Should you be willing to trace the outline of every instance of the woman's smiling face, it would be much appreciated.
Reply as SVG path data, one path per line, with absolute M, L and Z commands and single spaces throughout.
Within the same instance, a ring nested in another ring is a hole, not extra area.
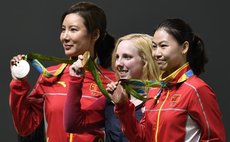
M 134 79 L 138 79 L 142 78 L 144 62 L 142 60 L 139 54 L 139 52 L 132 42 L 132 40 L 124 40 L 120 42 L 117 48 L 116 55 L 115 66 L 116 72 L 120 79 L 128 79 L 132 78 Z
M 159 28 L 155 33 L 153 37 L 153 56 L 157 63 L 160 70 L 165 71 L 169 74 L 176 70 L 186 62 L 186 58 L 185 54 L 187 50 L 183 47 L 183 43 L 182 45 L 179 45 L 179 44 L 175 38 L 164 30 L 164 28 Z

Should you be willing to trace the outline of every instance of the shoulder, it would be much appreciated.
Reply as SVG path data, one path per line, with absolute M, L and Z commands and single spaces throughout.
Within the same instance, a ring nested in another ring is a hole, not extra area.
M 186 90 L 187 93 L 191 92 L 193 94 L 200 95 L 204 96 L 203 95 L 207 97 L 208 95 L 208 94 L 213 97 L 214 95 L 215 97 L 215 94 L 213 90 L 205 81 L 198 77 L 194 75 L 195 76 L 190 77 L 187 81 L 183 83 L 183 89 Z
M 195 89 L 196 88 L 197 89 L 205 87 L 209 87 L 207 83 L 203 80 L 195 75 L 186 80 L 184 84 L 190 88 L 194 88 Z
M 104 68 L 100 66 L 99 68 L 101 72 L 103 75 L 102 74 L 101 78 L 103 81 L 107 81 L 107 83 L 111 82 L 112 81 L 116 81 L 117 79 L 114 71 L 111 69 Z

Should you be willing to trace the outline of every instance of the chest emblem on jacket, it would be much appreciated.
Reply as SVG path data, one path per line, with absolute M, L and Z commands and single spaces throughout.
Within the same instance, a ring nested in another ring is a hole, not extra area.
M 181 94 L 175 94 L 171 97 L 170 104 L 171 107 L 175 106 L 175 104 L 177 104 L 180 100 Z
M 92 83 L 90 85 L 89 91 L 90 90 L 93 96 L 101 96 L 102 95 L 99 88 L 96 84 Z

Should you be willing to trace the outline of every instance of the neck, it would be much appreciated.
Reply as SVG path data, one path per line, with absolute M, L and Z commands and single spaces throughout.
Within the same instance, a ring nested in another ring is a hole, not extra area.
M 187 63 L 185 63 L 176 69 L 172 71 L 168 72 L 168 71 L 163 72 L 160 76 L 160 80 L 167 80 L 171 78 L 174 78 L 178 73 L 179 72 L 185 67 L 189 65 L 188 61 Z

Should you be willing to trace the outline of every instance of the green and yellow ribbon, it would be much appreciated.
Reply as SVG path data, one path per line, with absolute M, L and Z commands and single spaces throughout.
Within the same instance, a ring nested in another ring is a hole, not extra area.
M 151 99 L 146 97 L 148 92 L 150 88 L 150 87 L 154 86 L 155 87 L 162 87 L 162 83 L 158 81 L 143 80 L 133 79 L 120 79 L 121 84 L 127 92 L 127 93 L 140 100 L 145 101 L 150 100 L 148 99 Z M 140 95 L 143 94 L 145 95 Z
M 63 71 L 67 64 L 71 64 L 75 62 L 75 60 L 69 59 L 60 58 L 52 56 L 45 55 L 43 54 L 34 53 L 30 53 L 25 56 L 25 60 L 26 60 L 30 61 L 33 66 L 41 73 L 46 77 L 49 78 L 55 76 L 57 76 Z M 98 72 L 103 76 L 104 76 L 97 65 L 95 63 L 91 57 L 90 58 L 90 53 L 87 51 L 82 55 L 88 59 L 83 60 L 86 62 L 86 67 L 92 74 L 96 83 L 98 86 L 100 90 L 104 95 L 107 99 L 111 99 L 110 98 L 108 93 L 104 87 L 102 82 L 98 74 Z M 39 60 L 48 61 L 59 63 L 63 63 L 62 64 L 55 73 L 51 74 L 40 62 Z
M 45 77 L 49 78 L 55 76 L 57 76 L 63 71 L 67 64 L 71 64 L 75 61 L 74 60 L 68 59 L 59 58 L 36 53 L 30 53 L 25 56 L 25 60 L 26 60 L 30 61 L 33 66 L 34 66 L 36 70 L 43 74 Z M 62 64 L 55 73 L 51 74 L 40 62 L 39 60 L 50 61 L 58 63 L 62 63 Z
M 155 95 L 154 99 L 160 98 L 159 97 L 163 88 L 168 88 L 185 81 L 190 77 L 193 76 L 193 72 L 191 69 L 186 72 L 175 82 L 172 81 L 179 72 L 190 64 L 187 63 L 185 64 L 173 73 L 166 78 L 162 79 L 161 80 L 161 81 L 142 80 L 135 79 L 131 79 L 125 80 L 127 79 L 121 79 L 121 84 L 127 92 L 128 93 L 138 99 L 144 101 L 146 101 L 153 98 L 148 98 L 146 97 L 150 87 L 156 87 L 161 88 L 157 94 Z M 141 94 L 145 94 L 146 95 L 141 95 Z
M 25 60 L 26 60 L 30 61 L 35 68 L 46 77 L 51 78 L 49 77 L 57 76 L 63 71 L 67 64 L 72 64 L 76 61 L 75 60 L 69 59 L 60 58 L 52 56 L 45 55 L 36 53 L 30 53 L 25 56 Z M 169 84 L 165 82 L 157 81 L 146 80 L 128 79 L 120 79 L 121 84 L 127 92 L 127 93 L 140 100 L 145 101 L 152 99 L 146 97 L 150 87 L 155 87 L 164 88 L 168 86 Z M 98 86 L 100 90 L 106 98 L 110 100 L 109 94 L 104 87 L 104 86 L 98 73 L 98 72 L 104 77 L 105 77 L 96 64 L 90 56 L 90 54 L 87 50 L 83 55 L 84 59 L 83 61 L 85 65 L 85 68 L 91 72 L 95 81 Z M 39 60 L 48 61 L 59 63 L 63 63 L 62 64 L 55 73 L 51 73 L 41 64 Z M 142 94 L 147 94 L 145 95 L 140 95 Z

